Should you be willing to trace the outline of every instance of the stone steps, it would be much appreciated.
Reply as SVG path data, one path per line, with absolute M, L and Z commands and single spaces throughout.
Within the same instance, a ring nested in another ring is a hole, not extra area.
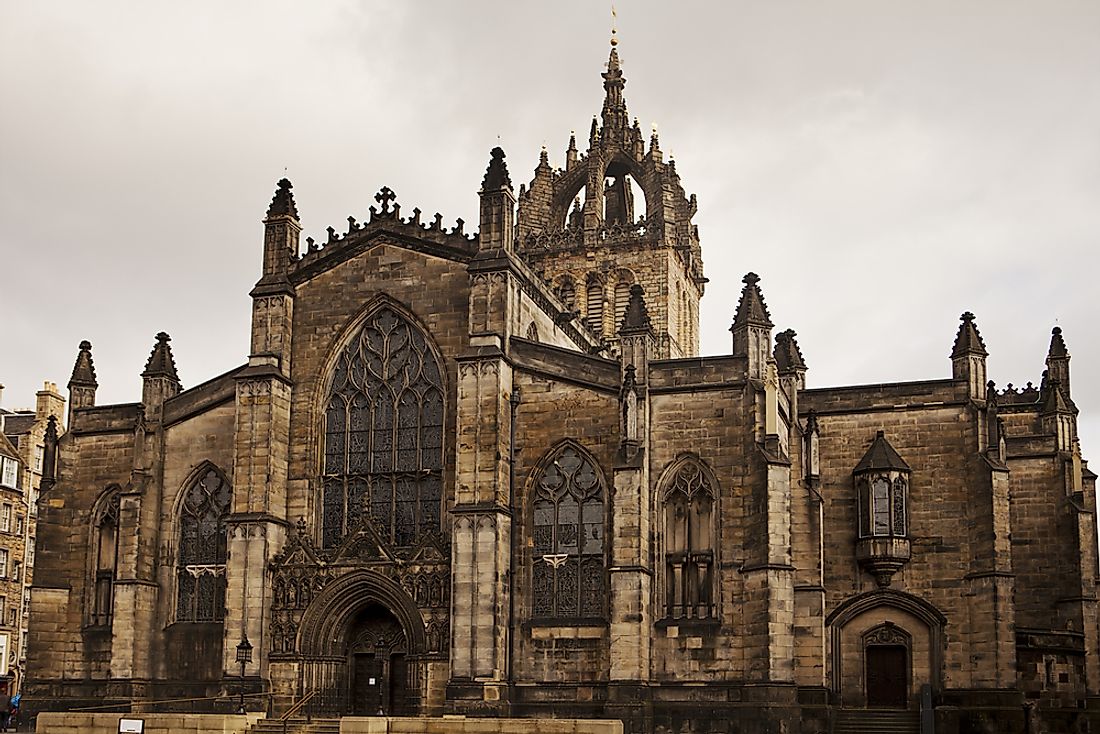
M 292 718 L 286 721 L 285 734 L 339 734 L 340 726 L 339 719 L 315 719 L 308 721 L 304 718 Z M 284 734 L 284 722 L 278 719 L 262 719 L 254 724 L 249 731 L 249 734 Z
M 849 710 L 839 711 L 832 734 L 920 734 L 920 715 L 917 711 L 861 710 Z

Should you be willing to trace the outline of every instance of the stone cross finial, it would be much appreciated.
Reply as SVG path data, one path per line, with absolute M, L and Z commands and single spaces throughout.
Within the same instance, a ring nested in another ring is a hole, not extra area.
M 396 195 L 389 187 L 383 186 L 375 196 L 375 200 L 381 204 L 381 212 L 385 214 L 390 212 L 390 204 L 395 201 Z

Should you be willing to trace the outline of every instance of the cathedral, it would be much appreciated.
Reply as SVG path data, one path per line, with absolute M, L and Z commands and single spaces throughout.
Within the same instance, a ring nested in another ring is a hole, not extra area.
M 39 553 L 31 599 L 26 699 L 40 710 L 241 695 L 246 707 L 278 715 L 306 699 L 315 714 L 621 718 L 628 733 L 873 731 L 870 717 L 894 717 L 902 728 L 933 720 L 939 732 L 1073 731 L 1100 722 L 1095 476 L 1080 456 L 1066 342 L 1057 327 L 1036 384 L 998 389 L 986 371 L 987 349 L 973 313 L 944 328 L 944 374 L 917 382 L 813 388 L 794 331 L 775 329 L 758 275 L 744 274 L 727 353 L 699 356 L 699 305 L 706 286 L 694 195 L 687 195 L 675 165 L 629 115 L 615 42 L 603 77 L 604 103 L 584 142 L 571 137 L 561 169 L 543 151 L 530 181 L 514 189 L 503 150 L 492 149 L 481 187 L 478 232 L 404 206 L 383 186 L 367 216 L 305 240 L 290 181 L 280 180 L 263 221 L 262 272 L 252 291 L 251 335 L 244 364 L 183 390 L 167 333 L 156 334 L 138 403 L 97 405 L 92 345 L 81 342 L 69 385 L 69 416 L 47 426 L 38 526 Z

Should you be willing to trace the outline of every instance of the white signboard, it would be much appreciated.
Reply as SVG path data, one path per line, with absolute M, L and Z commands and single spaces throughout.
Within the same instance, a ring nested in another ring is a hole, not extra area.
M 0 675 L 7 675 L 9 671 L 8 657 L 9 643 L 9 635 L 6 633 L 0 633 Z
M 118 730 L 119 734 L 143 734 L 144 730 L 144 720 L 138 719 L 130 719 L 122 718 L 119 722 L 119 726 Z

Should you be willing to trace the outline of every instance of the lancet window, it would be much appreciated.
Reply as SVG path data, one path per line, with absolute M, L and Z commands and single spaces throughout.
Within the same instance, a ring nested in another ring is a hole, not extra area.
M 883 473 L 859 478 L 860 537 L 905 537 L 907 533 L 907 499 L 908 489 L 906 476 L 898 472 Z
M 606 494 L 602 475 L 594 460 L 578 446 L 567 442 L 544 460 L 534 482 L 533 495 L 534 556 L 533 563 L 533 616 L 537 618 L 582 619 L 604 619 L 606 606 L 605 520 Z
M 706 619 L 716 616 L 716 606 L 714 601 L 715 557 L 714 552 L 715 490 L 708 473 L 698 460 L 687 458 L 675 472 L 662 493 L 663 504 L 665 617 L 672 619 Z
M 332 548 L 369 516 L 383 540 L 397 547 L 409 547 L 424 533 L 439 532 L 442 494 L 444 393 L 441 364 L 430 347 L 426 335 L 407 318 L 386 305 L 374 312 L 339 356 L 327 402 L 324 437 L 322 543 Z
M 206 466 L 185 491 L 181 507 L 178 570 L 178 587 L 176 620 L 180 622 L 206 622 L 223 621 L 225 613 L 227 538 L 226 519 L 232 508 L 232 489 L 223 474 L 212 466 Z
M 101 504 L 94 520 L 93 533 L 95 544 L 95 559 L 90 621 L 94 626 L 105 626 L 111 623 L 113 608 L 113 587 L 117 572 L 120 511 L 120 490 L 116 487 L 110 489 Z

